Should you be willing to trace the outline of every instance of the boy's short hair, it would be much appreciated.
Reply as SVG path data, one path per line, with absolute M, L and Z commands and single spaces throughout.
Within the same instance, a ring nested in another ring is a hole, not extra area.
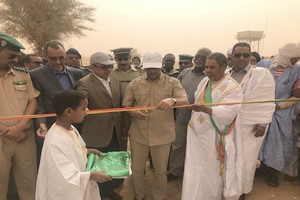
M 61 116 L 63 114 L 64 110 L 70 107 L 71 108 L 74 110 L 75 110 L 79 107 L 80 103 L 80 101 L 86 99 L 87 97 L 81 92 L 74 90 L 64 90 L 59 92 L 57 92 L 52 101 L 52 106 L 57 116 Z

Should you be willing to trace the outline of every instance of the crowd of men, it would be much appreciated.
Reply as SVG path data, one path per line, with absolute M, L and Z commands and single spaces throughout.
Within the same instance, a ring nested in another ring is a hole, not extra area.
M 130 142 L 132 169 L 132 184 L 134 192 L 134 199 L 140 200 L 148 198 L 146 192 L 145 173 L 146 161 L 150 158 L 153 169 L 154 178 L 151 195 L 154 200 L 168 199 L 167 182 L 183 177 L 182 200 L 215 199 L 246 199 L 247 194 L 251 192 L 255 175 L 259 170 L 267 173 L 266 183 L 272 187 L 279 187 L 278 172 L 285 173 L 285 181 L 298 181 L 299 142 L 299 118 L 295 98 L 300 98 L 300 65 L 296 63 L 300 60 L 300 44 L 289 43 L 279 49 L 278 55 L 271 60 L 262 59 L 257 52 L 252 52 L 249 44 L 241 42 L 236 44 L 224 54 L 214 53 L 208 48 L 200 48 L 194 56 L 187 54 L 179 54 L 179 69 L 175 69 L 176 56 L 170 53 L 163 56 L 157 52 L 146 52 L 142 59 L 137 56 L 131 56 L 131 48 L 120 48 L 111 50 L 114 56 L 101 52 L 91 54 L 89 66 L 82 66 L 81 55 L 75 48 L 65 49 L 61 42 L 53 40 L 47 42 L 43 49 L 43 55 L 29 54 L 19 57 L 20 51 L 24 46 L 8 34 L 0 32 L 0 46 L 1 116 L 16 116 L 54 113 L 52 102 L 53 98 L 60 90 L 77 90 L 84 94 L 88 101 L 88 110 L 141 107 L 156 107 L 156 109 L 139 109 L 126 112 L 112 112 L 87 116 L 83 123 L 75 124 L 87 147 L 103 152 L 118 151 L 126 151 Z M 0 120 L 0 200 L 5 200 L 15 187 L 20 199 L 31 200 L 35 198 L 37 173 L 44 141 L 48 131 L 55 122 L 57 117 L 39 117 L 33 120 L 26 118 L 15 118 L 11 120 Z M 101 197 L 116 200 L 124 198 L 114 190 L 124 183 L 119 179 L 113 179 L 98 184 Z M 257 170 L 258 159 L 262 162 L 261 168 Z M 231 102 L 245 102 L 232 105 Z

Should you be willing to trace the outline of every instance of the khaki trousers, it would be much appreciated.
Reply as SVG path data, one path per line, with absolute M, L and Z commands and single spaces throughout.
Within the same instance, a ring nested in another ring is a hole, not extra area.
M 29 138 L 27 140 L 19 144 L 0 136 L 0 200 L 6 200 L 9 182 L 10 170 L 12 173 L 20 200 L 33 200 L 35 195 L 36 183 L 37 174 L 36 153 L 36 148 L 34 134 L 33 129 L 29 127 L 25 132 Z
M 133 187 L 135 198 L 138 200 L 145 198 L 146 194 L 146 183 L 144 177 L 145 176 L 144 172 L 149 153 L 149 151 L 151 155 L 154 168 L 154 175 L 152 189 L 152 194 L 153 200 L 163 200 L 167 198 L 167 176 L 166 178 L 168 160 L 170 149 L 171 144 L 170 143 L 162 145 L 150 146 L 135 142 L 134 139 L 130 138 L 130 144 L 132 156 L 132 171 Z

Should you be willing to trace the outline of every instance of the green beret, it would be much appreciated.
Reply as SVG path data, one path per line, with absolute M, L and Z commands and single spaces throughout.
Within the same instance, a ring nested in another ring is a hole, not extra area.
M 187 54 L 180 54 L 179 56 L 179 60 L 191 60 L 195 57 L 194 56 Z
M 131 52 L 132 48 L 119 48 L 111 50 L 114 54 L 116 56 L 128 56 Z
M 0 33 L 0 49 L 10 49 L 8 50 L 19 52 L 21 48 L 22 49 L 25 49 L 23 45 L 13 37 L 5 33 L 1 32 Z

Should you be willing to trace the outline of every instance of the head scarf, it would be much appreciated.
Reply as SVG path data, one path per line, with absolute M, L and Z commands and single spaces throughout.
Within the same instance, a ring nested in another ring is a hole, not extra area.
M 279 65 L 285 68 L 291 67 L 292 65 L 290 59 L 296 57 L 300 57 L 300 45 L 295 43 L 287 43 L 286 45 L 280 48 L 279 49 L 278 56 L 274 60 L 270 66 L 270 69 L 275 67 Z

